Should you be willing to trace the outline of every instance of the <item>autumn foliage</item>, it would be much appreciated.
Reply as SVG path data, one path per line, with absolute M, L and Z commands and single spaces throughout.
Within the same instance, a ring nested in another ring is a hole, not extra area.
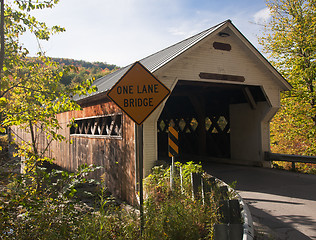
M 281 109 L 271 123 L 271 136 L 272 152 L 302 155 L 316 155 L 316 142 L 315 138 L 316 132 L 316 35 L 316 4 L 314 0 L 268 0 L 267 5 L 270 11 L 271 15 L 270 19 L 265 23 L 264 33 L 260 40 L 270 60 L 279 71 L 289 82 L 293 87 L 292 91 L 282 93 L 281 98 Z

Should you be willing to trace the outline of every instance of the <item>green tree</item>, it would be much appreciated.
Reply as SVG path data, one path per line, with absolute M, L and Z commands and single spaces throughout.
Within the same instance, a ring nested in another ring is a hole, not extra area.
M 316 155 L 316 143 L 315 139 L 316 127 L 316 64 L 315 59 L 316 55 L 316 4 L 315 0 L 267 0 L 267 5 L 271 13 L 271 17 L 264 25 L 264 33 L 260 41 L 273 64 L 285 77 L 293 87 L 293 90 L 282 94 L 281 102 L 282 106 L 281 110 L 277 115 L 271 125 L 272 141 L 272 150 L 285 153 Z
M 54 26 L 50 28 L 44 23 L 37 20 L 31 13 L 34 9 L 52 8 L 59 0 L 37 1 L 31 1 L 17 0 L 8 5 L 1 2 L 1 13 L 2 17 L 1 26 L 3 26 L 1 36 L 1 58 L 2 65 L 0 73 L 1 78 L 0 83 L 1 88 L 0 95 L 0 105 L 1 127 L 9 127 L 15 125 L 25 130 L 31 136 L 30 140 L 21 139 L 19 155 L 25 157 L 28 161 L 29 170 L 36 175 L 43 161 L 51 161 L 51 159 L 45 158 L 45 154 L 51 142 L 55 140 L 60 141 L 64 140 L 64 136 L 57 133 L 61 127 L 57 119 L 56 114 L 67 111 L 81 109 L 71 98 L 76 94 L 84 94 L 88 91 L 93 91 L 90 87 L 93 81 L 87 80 L 78 85 L 68 87 L 64 87 L 59 83 L 61 78 L 71 67 L 60 68 L 57 64 L 49 58 L 44 56 L 44 52 L 40 51 L 37 58 L 27 58 L 29 52 L 20 41 L 20 36 L 28 30 L 35 35 L 39 43 L 42 40 L 49 40 L 50 36 L 55 33 L 63 32 L 64 28 L 58 26 Z M 39 135 L 44 133 L 48 140 L 47 146 L 40 148 L 38 143 Z
M 40 40 L 48 40 L 51 34 L 64 31 L 64 29 L 58 26 L 48 28 L 46 24 L 39 21 L 31 15 L 31 11 L 36 9 L 51 8 L 59 1 L 50 0 L 43 3 L 38 2 L 34 3 L 30 1 L 15 1 L 7 3 L 1 0 L 1 11 L 0 34 L 1 41 L 0 60 L 0 120 L 7 119 L 6 114 L 6 109 L 10 104 L 12 92 L 18 89 L 25 88 L 26 82 L 29 81 L 28 71 L 25 69 L 32 69 L 32 66 L 36 64 L 35 62 L 27 61 L 27 55 L 29 52 L 20 41 L 21 36 L 28 30 L 36 36 L 38 44 Z M 2 130 L 4 126 L 2 122 L 1 126 Z M 40 51 L 38 55 L 43 55 Z M 44 64 L 49 64 L 47 60 Z
M 32 16 L 32 11 L 36 9 L 52 8 L 59 0 L 32 1 L 28 0 L 17 0 L 8 4 L 4 4 L 4 0 L 0 0 L 1 8 L 0 37 L 1 37 L 0 66 L 0 114 L 1 128 L 16 125 L 30 135 L 30 138 L 22 139 L 24 135 L 15 137 L 20 139 L 18 155 L 25 158 L 27 171 L 24 175 L 13 174 L 9 185 L 1 186 L 0 197 L 0 225 L 1 239 L 75 239 L 78 235 L 78 227 L 85 215 L 83 211 L 83 205 L 75 205 L 72 198 L 76 191 L 75 184 L 87 182 L 86 177 L 93 168 L 83 165 L 75 174 L 52 169 L 50 173 L 43 168 L 43 163 L 52 162 L 45 154 L 51 142 L 64 140 L 64 137 L 57 132 L 61 127 L 56 115 L 62 112 L 81 108 L 72 99 L 73 94 L 85 94 L 91 90 L 91 80 L 84 81 L 81 85 L 67 87 L 61 86 L 60 79 L 70 68 L 61 68 L 57 63 L 46 57 L 41 50 L 36 58 L 29 58 L 27 49 L 23 47 L 19 37 L 28 30 L 34 34 L 38 40 L 48 40 L 52 34 L 64 31 L 61 27 L 55 26 L 50 28 Z M 44 136 L 47 145 L 40 146 L 39 139 Z

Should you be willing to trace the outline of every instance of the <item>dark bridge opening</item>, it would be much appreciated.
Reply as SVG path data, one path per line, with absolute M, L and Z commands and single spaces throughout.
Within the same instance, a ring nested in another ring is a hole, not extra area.
M 222 158 L 230 158 L 230 126 L 229 107 L 231 104 L 248 103 L 254 108 L 257 101 L 265 101 L 265 97 L 260 87 L 256 86 L 235 85 L 187 81 L 178 81 L 161 114 L 157 123 L 158 135 L 158 159 L 164 159 L 168 158 L 168 126 L 173 126 L 179 133 L 179 152 L 181 158 L 186 158 L 192 156 L 200 156 Z

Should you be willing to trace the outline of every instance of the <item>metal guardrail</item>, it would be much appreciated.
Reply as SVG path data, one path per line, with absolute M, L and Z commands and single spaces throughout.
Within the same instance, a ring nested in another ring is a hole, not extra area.
M 296 162 L 307 163 L 311 163 L 316 164 L 316 156 L 307 156 L 299 155 L 281 154 L 273 153 L 269 152 L 265 152 L 265 160 L 268 161 L 281 161 L 292 162 L 292 167 L 293 171 L 295 168 L 295 164 Z
M 239 203 L 242 208 L 241 215 L 242 215 L 243 223 L 243 231 L 242 240 L 253 240 L 255 236 L 253 222 L 252 216 L 247 204 L 246 204 L 241 196 L 231 187 L 228 184 L 221 180 L 215 177 L 213 178 L 217 179 L 215 180 L 224 186 L 226 186 L 230 192 L 234 192 L 235 196 L 238 198 Z
M 217 188 L 220 193 L 219 202 L 224 205 L 219 208 L 219 212 L 222 217 L 220 224 L 214 224 L 214 236 L 216 240 L 227 239 L 254 240 L 254 229 L 252 217 L 249 209 L 247 205 L 238 193 L 226 183 L 219 179 L 211 175 L 207 174 L 203 177 L 199 174 L 191 173 L 192 198 L 201 197 L 203 201 L 203 205 L 206 201 L 204 193 L 213 188 Z M 182 184 L 182 172 L 181 168 L 177 169 L 177 167 L 172 164 L 170 167 L 170 184 L 173 189 L 174 185 L 173 179 L 177 174 L 180 178 L 181 191 L 183 191 Z M 229 199 L 229 193 L 237 199 Z M 205 179 L 208 179 L 210 185 L 206 184 Z M 240 222 L 241 218 L 243 220 Z

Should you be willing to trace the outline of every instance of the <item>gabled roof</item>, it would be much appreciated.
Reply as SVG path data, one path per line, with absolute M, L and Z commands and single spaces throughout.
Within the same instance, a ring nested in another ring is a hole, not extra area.
M 229 26 L 233 31 L 250 49 L 258 57 L 259 57 L 270 70 L 270 71 L 274 73 L 284 87 L 284 90 L 292 89 L 290 85 L 281 75 L 260 53 L 240 32 L 231 22 L 230 19 L 219 24 L 208 29 L 193 36 L 171 46 L 140 60 L 141 64 L 147 68 L 151 73 L 153 73 L 160 68 L 165 65 L 202 40 L 209 36 L 216 31 L 216 32 Z M 91 94 L 84 96 L 79 97 L 77 95 L 74 100 L 78 101 L 87 100 L 96 96 L 103 93 L 104 94 L 113 87 L 116 83 L 127 71 L 132 65 L 131 64 L 96 80 L 93 85 L 97 87 L 97 91 Z

